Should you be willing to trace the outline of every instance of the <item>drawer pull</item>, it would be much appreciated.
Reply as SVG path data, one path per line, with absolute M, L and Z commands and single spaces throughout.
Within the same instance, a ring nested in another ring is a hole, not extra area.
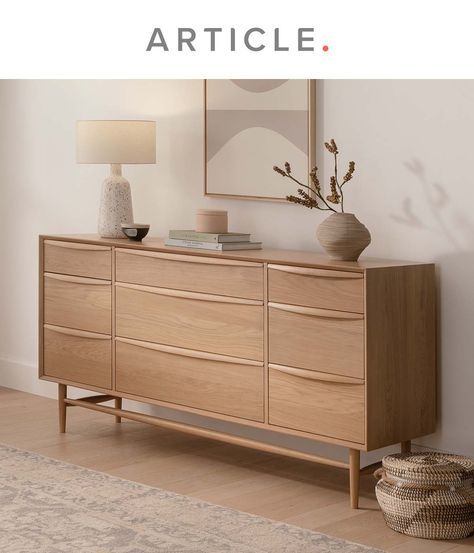
M 302 378 L 313 380 L 345 384 L 363 385 L 365 381 L 357 378 L 341 376 L 327 373 L 323 373 L 315 371 L 279 365 L 270 363 L 269 368 L 283 373 Z
M 135 346 L 180 356 L 223 362 L 235 364 L 263 367 L 263 363 L 258 361 L 247 359 L 210 353 L 197 350 L 186 349 L 149 342 L 134 340 L 126 338 L 117 337 L 115 341 L 126 343 Z
M 271 308 L 294 313 L 322 318 L 354 320 L 363 320 L 364 316 L 363 314 L 316 308 L 305 307 L 269 302 L 268 305 Z
M 52 240 L 44 240 L 44 244 L 50 245 L 56 247 L 64 248 L 69 249 L 73 249 L 93 251 L 110 251 L 111 247 L 98 245 L 70 242 L 63 242 Z
M 127 288 L 154 294 L 182 298 L 192 299 L 211 302 L 227 303 L 249 305 L 262 306 L 264 301 L 214 295 L 202 293 L 176 290 L 165 288 L 153 287 L 135 284 L 123 283 L 116 283 L 117 287 Z
M 67 335 L 87 338 L 101 340 L 111 340 L 111 336 L 108 335 L 73 329 L 63 327 L 59 327 L 55 325 L 45 324 L 44 328 L 57 333 Z
M 111 286 L 111 282 L 97 279 L 93 278 L 72 276 L 53 273 L 44 273 L 44 277 L 56 280 L 81 284 L 97 285 L 106 286 Z
M 198 256 L 166 253 L 140 250 L 122 249 L 116 248 L 117 253 L 129 255 L 143 256 L 166 260 L 214 265 L 222 265 L 244 267 L 263 267 L 262 263 L 249 262 L 236 260 L 208 258 Z
M 282 265 L 269 264 L 268 269 L 284 272 L 306 276 L 310 276 L 337 279 L 363 279 L 364 277 L 363 273 L 358 273 L 339 270 L 314 269 L 310 268 Z

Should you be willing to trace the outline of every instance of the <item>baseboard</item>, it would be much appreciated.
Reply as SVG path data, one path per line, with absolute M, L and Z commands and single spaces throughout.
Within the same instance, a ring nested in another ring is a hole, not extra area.
M 50 398 L 57 398 L 57 386 L 53 383 L 39 380 L 38 375 L 38 370 L 36 366 L 28 365 L 13 361 L 4 358 L 0 358 L 0 386 L 30 393 Z
M 279 445 L 338 460 L 347 461 L 347 450 L 340 447 L 289 436 L 282 436 L 269 431 L 242 427 L 236 424 L 219 421 L 187 413 L 131 401 L 124 400 L 124 408 L 129 408 L 136 411 L 163 417 L 174 421 L 201 425 L 212 430 L 227 431 L 251 439 L 260 439 L 276 445 Z M 50 382 L 39 380 L 37 367 L 19 363 L 0 357 L 0 386 L 7 387 L 45 397 L 56 399 L 57 395 L 57 385 Z M 367 453 L 361 452 L 361 467 L 370 465 L 378 461 L 385 455 L 399 451 L 399 446 L 392 446 Z M 85 395 L 84 390 L 69 388 L 68 393 L 69 397 L 77 398 Z M 429 449 L 425 446 L 413 444 L 415 449 Z

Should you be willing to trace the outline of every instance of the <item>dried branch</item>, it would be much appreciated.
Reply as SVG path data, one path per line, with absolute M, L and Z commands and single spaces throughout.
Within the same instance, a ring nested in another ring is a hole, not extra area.
M 325 198 L 323 194 L 322 189 L 317 173 L 318 169 L 316 166 L 312 168 L 309 174 L 310 178 L 309 186 L 301 182 L 292 175 L 291 167 L 289 162 L 285 162 L 284 169 L 274 165 L 273 170 L 282 176 L 289 178 L 301 187 L 297 191 L 299 196 L 290 195 L 285 198 L 289 201 L 307 207 L 311 209 L 316 208 L 320 210 L 336 212 L 338 211 L 329 204 L 340 205 L 340 211 L 344 214 L 344 197 L 342 188 L 352 178 L 355 171 L 355 162 L 350 160 L 348 170 L 340 183 L 338 179 L 338 157 L 339 152 L 335 139 L 329 141 L 324 143 L 325 147 L 334 157 L 334 175 L 330 177 L 330 186 L 331 194 Z M 306 192 L 303 188 L 309 191 L 311 193 Z
M 332 203 L 334 204 L 338 204 L 342 202 L 341 196 L 339 193 L 336 179 L 335 175 L 330 178 L 330 181 L 331 195 L 327 196 L 327 200 Z

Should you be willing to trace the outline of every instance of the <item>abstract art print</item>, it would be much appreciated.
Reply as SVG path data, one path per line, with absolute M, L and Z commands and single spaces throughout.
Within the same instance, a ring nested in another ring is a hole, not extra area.
M 205 80 L 205 195 L 253 199 L 283 200 L 287 194 L 294 193 L 294 184 L 288 179 L 277 179 L 272 167 L 288 160 L 300 178 L 306 180 L 307 174 L 314 164 L 315 102 L 315 82 L 311 80 L 297 79 L 284 80 L 264 79 L 222 80 Z

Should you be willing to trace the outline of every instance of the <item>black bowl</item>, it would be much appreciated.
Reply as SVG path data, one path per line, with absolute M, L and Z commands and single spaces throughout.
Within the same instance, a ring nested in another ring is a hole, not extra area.
M 140 241 L 147 235 L 149 231 L 150 225 L 146 224 L 129 224 L 124 223 L 120 226 L 122 227 L 122 232 L 130 239 L 136 241 Z

